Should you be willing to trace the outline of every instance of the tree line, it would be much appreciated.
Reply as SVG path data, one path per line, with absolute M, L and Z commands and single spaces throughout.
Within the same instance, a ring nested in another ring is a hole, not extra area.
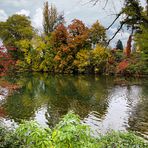
M 147 73 L 147 69 L 146 66 L 148 57 L 147 56 L 147 23 L 146 23 L 148 19 L 146 11 L 139 4 L 137 0 L 133 1 L 127 1 L 122 9 L 122 15 L 124 11 L 125 16 L 126 14 L 125 20 L 121 21 L 121 25 L 125 24 L 131 29 L 131 33 L 127 42 L 127 45 L 124 51 L 125 55 L 123 52 L 114 52 L 107 46 L 111 39 L 109 41 L 106 34 L 106 29 L 97 21 L 90 27 L 86 26 L 81 20 L 75 19 L 67 26 L 64 18 L 64 14 L 58 12 L 57 8 L 53 5 L 49 5 L 48 2 L 44 2 L 43 15 L 43 32 L 40 36 L 36 31 L 31 25 L 31 22 L 29 18 L 23 15 L 18 15 L 16 14 L 11 16 L 4 22 L 0 22 L 0 37 L 2 40 L 9 53 L 11 57 L 13 64 L 9 64 L 5 65 L 2 64 L 4 60 L 7 61 L 7 56 L 3 56 L 3 59 L 0 59 L 1 71 L 7 70 L 9 66 L 10 67 L 14 66 L 16 70 L 21 71 L 39 71 L 43 72 L 66 73 L 99 73 L 103 74 L 106 73 L 110 74 L 119 73 L 123 73 L 123 71 L 134 73 L 136 72 L 139 65 L 142 65 L 144 73 Z M 134 36 L 136 48 L 139 49 L 139 52 L 131 56 L 131 42 Z M 120 41 L 118 41 L 117 46 L 123 48 Z M 138 65 L 136 68 L 134 67 L 135 63 Z M 140 62 L 141 63 L 136 59 L 140 58 Z M 0 53 L 2 56 L 2 50 Z M 134 63 L 132 62 L 134 58 Z

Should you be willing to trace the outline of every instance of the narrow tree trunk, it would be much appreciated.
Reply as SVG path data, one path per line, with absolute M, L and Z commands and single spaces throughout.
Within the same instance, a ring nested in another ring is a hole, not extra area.
M 134 31 L 133 27 L 134 28 L 132 25 L 132 31 L 128 39 L 126 48 L 125 53 L 127 57 L 130 57 L 131 53 L 132 42 L 132 38 Z
M 130 57 L 131 53 L 131 48 L 132 44 L 131 46 L 132 40 L 132 35 L 130 35 L 128 39 L 126 48 L 125 53 L 127 57 Z

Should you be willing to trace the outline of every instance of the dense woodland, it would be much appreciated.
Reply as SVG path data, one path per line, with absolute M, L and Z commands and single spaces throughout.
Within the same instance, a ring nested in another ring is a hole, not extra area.
M 90 27 L 86 26 L 81 20 L 75 19 L 70 24 L 66 24 L 63 14 L 59 13 L 55 6 L 47 4 L 48 2 L 44 3 L 43 14 L 44 21 L 43 22 L 43 32 L 39 34 L 37 30 L 31 26 L 31 22 L 29 18 L 24 15 L 19 15 L 15 14 L 11 16 L 4 22 L 0 22 L 0 38 L 2 39 L 4 47 L 1 47 L 0 56 L 0 69 L 1 75 L 11 70 L 20 71 L 37 71 L 41 72 L 64 73 L 84 73 L 109 74 L 134 75 L 139 76 L 148 74 L 148 16 L 147 9 L 141 6 L 139 0 L 128 1 L 130 0 L 125 0 L 124 6 L 121 11 L 117 16 L 117 17 L 111 25 L 116 21 L 120 15 L 125 15 L 124 19 L 120 23 L 120 27 L 112 38 L 108 39 L 106 32 L 111 26 L 108 28 L 104 28 L 98 20 Z M 113 50 L 109 45 L 110 42 L 123 26 L 126 26 L 129 32 L 131 32 L 127 44 L 124 49 L 120 38 L 115 48 Z M 134 42 L 134 47 L 132 47 L 132 42 Z M 7 50 L 6 52 L 5 47 Z

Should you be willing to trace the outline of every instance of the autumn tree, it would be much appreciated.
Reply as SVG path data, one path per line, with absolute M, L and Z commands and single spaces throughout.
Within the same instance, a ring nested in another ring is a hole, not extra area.
M 70 73 L 73 60 L 72 50 L 69 47 L 68 42 L 69 34 L 67 30 L 67 27 L 64 26 L 64 24 L 59 24 L 56 28 L 51 34 L 51 45 L 53 49 L 55 52 L 55 56 L 53 62 L 55 63 L 54 66 L 54 71 L 60 73 Z
M 51 44 L 54 49 L 56 52 L 55 58 L 54 59 L 55 65 L 54 70 L 55 68 L 55 72 L 64 73 L 72 73 L 74 69 L 74 67 L 73 63 L 77 53 L 78 52 L 85 47 L 88 47 L 88 41 L 89 43 L 88 34 L 88 29 L 82 21 L 78 20 L 73 20 L 71 24 L 67 27 L 63 26 L 65 25 L 63 24 L 58 25 L 55 29 L 51 34 Z
M 67 45 L 68 36 L 68 32 L 66 26 L 65 28 L 64 24 L 59 24 L 56 28 L 51 34 L 51 44 L 53 48 L 57 48 L 61 46 L 62 45 Z
M 14 60 L 12 56 L 10 53 L 6 52 L 6 50 L 4 46 L 1 46 L 0 49 L 0 75 L 7 73 L 10 69 L 12 70 L 15 66 L 16 60 L 15 62 L 15 58 Z
M 91 56 L 90 58 L 91 52 L 88 50 L 82 49 L 84 50 L 80 50 L 77 54 L 73 64 L 74 64 L 74 65 L 78 70 L 79 73 L 85 73 L 91 70 L 90 68 L 91 62 L 90 64 L 91 60 L 90 61 Z
M 74 53 L 77 53 L 80 49 L 89 48 L 90 48 L 89 34 L 89 30 L 82 21 L 78 20 L 79 19 L 75 19 L 71 22 L 73 23 L 68 26 L 69 37 L 68 42 L 69 40 L 69 47 L 70 45 L 73 49 L 74 47 Z
M 96 21 L 89 30 L 89 37 L 91 41 L 91 42 L 93 45 L 100 44 L 104 44 L 102 45 L 106 44 L 107 41 L 105 40 L 107 40 L 106 31 L 104 27 L 98 22 L 100 21 Z
M 107 49 L 103 46 L 99 45 L 98 44 L 94 50 L 93 49 L 91 55 L 92 61 L 91 59 L 91 64 L 94 68 L 94 72 L 96 73 L 100 73 L 101 74 L 105 72 L 106 66 L 108 60 L 109 54 L 108 49 Z

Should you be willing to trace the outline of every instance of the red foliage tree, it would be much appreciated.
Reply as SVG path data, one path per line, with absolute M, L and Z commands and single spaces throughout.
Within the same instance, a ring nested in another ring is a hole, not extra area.
M 121 73 L 121 74 L 125 72 L 123 71 L 126 71 L 127 66 L 128 68 L 129 62 L 125 60 L 121 62 L 120 62 L 118 66 L 117 67 L 117 73 Z
M 3 46 L 1 46 L 0 49 L 0 74 L 2 75 L 10 70 L 10 68 L 14 67 L 16 62 L 11 55 L 11 53 L 7 51 L 7 49 Z M 17 50 L 14 48 L 9 48 L 9 50 Z

